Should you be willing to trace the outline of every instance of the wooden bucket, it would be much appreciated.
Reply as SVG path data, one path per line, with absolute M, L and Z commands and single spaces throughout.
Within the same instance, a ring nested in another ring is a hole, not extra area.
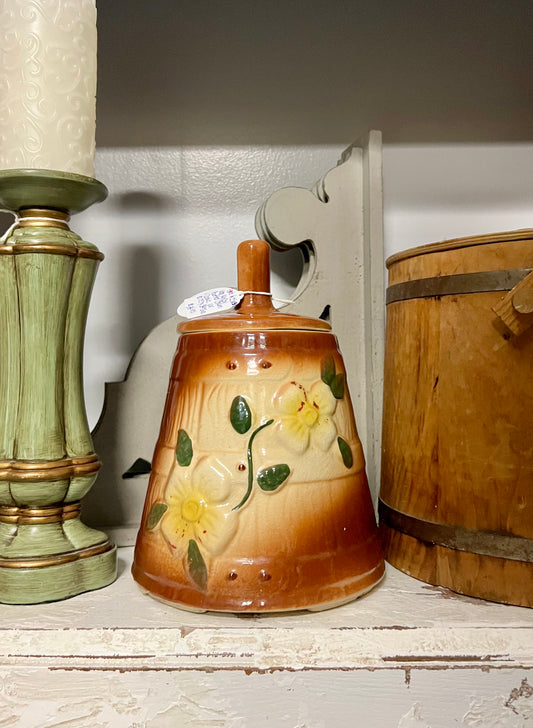
M 387 560 L 401 570 L 428 583 L 444 586 L 464 594 L 517 605 L 533 606 L 533 272 L 533 229 L 453 240 L 404 251 L 389 259 L 384 395 L 382 475 L 379 514 Z

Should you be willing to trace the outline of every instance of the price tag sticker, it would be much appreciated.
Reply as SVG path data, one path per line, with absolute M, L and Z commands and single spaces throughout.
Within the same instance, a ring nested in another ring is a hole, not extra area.
M 188 319 L 230 310 L 240 302 L 244 296 L 244 292 L 231 288 L 223 287 L 219 287 L 204 291 L 184 300 L 177 309 L 177 314 Z

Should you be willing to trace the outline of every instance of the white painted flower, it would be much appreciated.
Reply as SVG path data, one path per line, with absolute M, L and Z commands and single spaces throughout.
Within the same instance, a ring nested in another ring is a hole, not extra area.
M 231 472 L 217 460 L 203 457 L 194 468 L 185 470 L 176 468 L 171 475 L 165 494 L 165 502 L 169 506 L 161 521 L 161 529 L 165 538 L 171 547 L 182 555 L 186 555 L 190 540 L 194 540 L 211 555 L 219 554 L 233 537 L 237 526 L 237 519 L 229 503 Z
M 282 442 L 295 453 L 300 454 L 306 451 L 309 447 L 318 448 L 323 451 L 327 451 L 336 437 L 337 432 L 332 416 L 336 408 L 337 402 L 330 389 L 323 381 L 318 380 L 307 391 L 302 385 L 294 381 L 284 384 L 278 391 L 274 397 L 274 403 L 281 416 L 275 425 L 275 429 Z

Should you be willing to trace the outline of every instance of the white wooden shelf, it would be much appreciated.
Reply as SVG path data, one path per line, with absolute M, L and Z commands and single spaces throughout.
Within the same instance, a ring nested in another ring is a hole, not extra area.
M 175 726 L 288 726 L 292 728 L 338 726 L 437 728 L 441 726 L 523 726 L 533 719 L 531 670 L 533 666 L 533 611 L 454 595 L 448 590 L 423 584 L 388 566 L 386 579 L 368 595 L 343 607 L 324 612 L 265 615 L 193 614 L 164 605 L 142 593 L 130 576 L 132 548 L 119 548 L 119 579 L 109 587 L 61 602 L 34 606 L 0 606 L 0 726 L 109 726 L 120 728 Z M 357 713 L 362 722 L 351 720 Z

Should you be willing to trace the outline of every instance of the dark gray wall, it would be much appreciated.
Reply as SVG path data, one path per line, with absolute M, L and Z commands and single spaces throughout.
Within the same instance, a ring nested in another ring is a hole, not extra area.
M 348 143 L 367 128 L 383 129 L 385 142 L 479 142 L 532 140 L 533 136 L 533 0 L 269 0 L 98 0 L 99 26 L 99 75 L 97 135 L 98 146 Z

